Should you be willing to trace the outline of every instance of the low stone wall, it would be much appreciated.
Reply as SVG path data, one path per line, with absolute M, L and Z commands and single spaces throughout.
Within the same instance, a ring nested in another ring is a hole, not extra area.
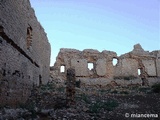
M 109 85 L 114 86 L 130 86 L 134 85 L 141 86 L 142 84 L 142 80 L 141 79 L 127 80 L 118 79 L 116 80 L 111 79 L 99 78 L 92 78 L 94 79 L 86 78 L 77 78 L 77 82 L 78 81 L 80 80 L 82 85 L 89 86 L 90 86 L 105 87 Z

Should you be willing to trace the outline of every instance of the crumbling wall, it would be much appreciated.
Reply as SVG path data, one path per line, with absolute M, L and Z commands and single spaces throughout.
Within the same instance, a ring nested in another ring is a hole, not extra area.
M 82 51 L 77 50 L 73 49 L 60 49 L 60 51 L 58 55 L 55 63 L 53 67 L 51 68 L 55 70 L 50 72 L 53 73 L 58 73 L 58 77 L 64 75 L 62 79 L 66 80 L 65 76 L 66 72 L 61 73 L 60 70 L 60 65 L 64 65 L 66 70 L 71 67 L 75 67 L 76 77 L 79 80 L 86 81 L 87 84 L 93 82 L 94 80 L 97 84 L 99 80 L 99 82 L 102 85 L 109 82 L 114 82 L 126 84 L 132 83 L 137 84 L 134 82 L 138 80 L 138 84 L 142 84 L 143 82 L 147 85 L 148 81 L 153 79 L 147 79 L 154 77 L 159 78 L 160 74 L 160 51 L 156 51 L 150 52 L 146 51 L 142 48 L 140 44 L 136 44 L 131 52 L 122 55 L 118 57 L 116 53 L 111 51 L 107 51 L 105 50 L 101 52 L 91 49 L 86 49 Z M 130 81 L 128 83 L 123 81 L 116 81 L 116 79 L 126 79 L 130 80 L 131 79 L 135 79 L 135 81 Z M 93 69 L 89 70 L 88 66 L 88 62 L 93 64 Z M 113 63 L 113 58 L 117 59 L 117 63 L 115 66 Z
M 142 62 L 145 67 L 145 71 L 147 72 L 148 76 L 157 76 L 156 71 L 155 60 L 142 60 Z
M 83 77 L 94 78 L 99 77 L 112 78 L 113 76 L 113 68 L 112 59 L 117 57 L 116 53 L 114 52 L 108 51 L 104 51 L 100 52 L 96 50 L 90 49 L 86 49 L 82 51 L 80 51 L 73 49 L 61 49 L 56 59 L 56 64 L 55 62 L 53 69 L 55 70 L 52 72 L 57 73 L 58 73 L 58 76 L 63 76 L 64 79 L 66 79 L 65 76 L 66 76 L 66 72 L 62 73 L 60 71 L 61 66 L 65 66 L 65 68 L 66 70 L 71 67 L 73 67 L 74 68 L 76 73 L 76 77 Z M 89 70 L 88 65 L 88 63 L 92 63 L 93 65 L 93 69 Z
M 29 0 L 0 0 L 0 57 L 0 100 L 2 105 L 15 105 L 18 103 L 22 103 L 26 101 L 31 92 L 32 87 L 35 85 L 44 84 L 48 82 L 49 78 L 49 74 L 50 52 L 50 45 L 47 38 L 46 34 L 35 16 L 34 10 L 31 7 Z
M 121 75 L 120 73 L 121 77 L 122 75 L 127 76 L 131 75 L 136 77 L 140 76 L 138 74 L 138 69 L 140 69 L 141 73 L 141 74 L 146 73 L 147 76 L 145 77 L 159 77 L 157 69 L 158 68 L 157 64 L 160 62 L 157 62 L 159 58 L 155 57 L 158 55 L 154 52 L 151 52 L 151 53 L 147 51 L 144 51 L 142 47 L 141 48 L 140 44 L 138 44 L 134 46 L 134 49 L 130 52 L 120 56 L 119 59 L 119 63 L 118 63 L 116 68 L 117 70 L 115 71 L 121 71 Z M 118 73 L 115 73 L 115 75 L 118 75 Z
M 158 51 L 154 51 L 150 53 L 156 57 L 156 61 L 155 64 L 156 68 L 157 76 L 160 77 L 160 50 L 156 50 Z
M 87 60 L 85 59 L 71 59 L 71 66 L 74 66 L 74 68 L 76 72 L 76 76 L 80 76 L 81 77 L 85 76 L 89 76 L 89 73 L 87 64 Z
M 130 58 L 127 58 L 119 57 L 119 61 L 117 65 L 115 66 L 115 70 L 114 75 L 115 77 L 118 76 L 116 77 L 121 76 L 136 76 L 137 78 L 138 74 L 138 61 L 134 59 Z

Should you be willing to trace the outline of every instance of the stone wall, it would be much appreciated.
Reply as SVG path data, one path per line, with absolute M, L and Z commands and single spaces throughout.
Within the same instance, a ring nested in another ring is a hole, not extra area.
M 113 76 L 113 71 L 114 67 L 112 64 L 112 60 L 113 58 L 117 58 L 117 54 L 115 52 L 107 51 L 103 51 L 100 53 L 99 51 L 91 49 L 86 49 L 82 51 L 80 51 L 73 49 L 61 49 L 57 57 L 56 63 L 55 64 L 53 68 L 54 73 L 57 73 L 59 77 L 60 76 L 64 76 L 65 77 L 66 72 L 62 73 L 60 71 L 61 66 L 65 66 L 65 72 L 68 68 L 73 67 L 74 67 L 76 72 L 76 76 L 79 77 L 87 77 L 92 78 L 99 77 L 112 78 Z M 88 65 L 88 63 L 92 63 L 93 65 L 93 69 L 89 70 Z
M 18 103 L 24 103 L 27 99 L 30 94 L 31 94 L 31 90 L 34 85 L 45 84 L 48 82 L 49 78 L 50 51 L 50 45 L 48 42 L 47 36 L 39 22 L 38 22 L 34 11 L 31 7 L 29 0 L 0 0 L 0 57 L 0 98 L 1 104 L 6 105 L 15 105 Z
M 147 80 L 153 80 L 150 78 L 160 78 L 160 50 L 155 51 L 151 52 L 146 51 L 142 48 L 140 44 L 136 44 L 131 52 L 122 55 L 118 57 L 116 53 L 111 51 L 107 51 L 105 50 L 101 52 L 92 49 L 88 49 L 81 51 L 73 49 L 60 49 L 60 51 L 56 59 L 56 61 L 54 65 L 51 69 L 51 73 L 54 79 L 57 76 L 61 77 L 61 79 L 66 80 L 65 75 L 66 77 L 66 70 L 71 67 L 73 68 L 74 66 L 76 74 L 76 78 L 79 80 L 86 81 L 86 83 L 96 81 L 93 83 L 97 83 L 101 81 L 105 81 L 101 83 L 116 82 L 116 79 L 134 79 L 138 81 L 138 84 L 142 84 L 142 80 L 140 79 Z M 89 70 L 88 66 L 89 62 L 93 64 L 93 69 Z M 65 72 L 61 72 L 60 70 L 62 65 L 65 66 Z M 113 64 L 113 59 L 117 59 L 117 61 L 118 61 L 116 65 Z M 136 83 L 133 80 L 129 82 L 127 80 L 126 84 L 132 83 Z M 125 81 L 117 81 L 117 83 L 122 83 Z M 140 71 L 140 74 L 137 72 Z

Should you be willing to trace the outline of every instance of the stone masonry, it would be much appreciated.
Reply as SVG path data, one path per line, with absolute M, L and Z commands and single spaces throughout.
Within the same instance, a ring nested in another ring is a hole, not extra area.
M 75 69 L 70 68 L 68 69 L 67 70 L 67 75 L 66 90 L 66 104 L 69 108 L 70 107 L 75 105 L 75 86 L 76 82 L 75 75 Z
M 77 50 L 73 49 L 60 49 L 60 51 L 56 59 L 56 61 L 54 65 L 51 69 L 51 73 L 53 77 L 61 77 L 62 80 L 66 80 L 66 70 L 71 67 L 75 69 L 76 77 L 77 80 L 80 80 L 86 84 L 98 84 L 105 85 L 108 83 L 124 84 L 124 81 L 118 80 L 115 79 L 119 79 L 126 78 L 130 79 L 134 79 L 136 80 L 126 81 L 125 84 L 137 84 L 137 83 L 141 85 L 143 84 L 147 85 L 152 82 L 156 83 L 157 81 L 160 82 L 160 50 L 155 51 L 151 52 L 146 51 L 142 48 L 140 44 L 136 44 L 131 52 L 122 55 L 118 57 L 116 53 L 117 52 L 107 51 L 105 50 L 101 52 L 91 49 L 86 49 L 82 51 Z M 93 63 L 93 67 L 90 71 L 88 67 L 89 63 Z M 117 60 L 117 64 L 115 66 L 113 63 L 114 58 L 115 59 Z M 64 72 L 61 72 L 61 65 L 65 68 Z M 126 83 L 129 82 L 131 83 Z
M 49 78 L 50 51 L 50 45 L 47 38 L 45 31 L 37 20 L 34 10 L 31 7 L 29 0 L 0 0 L 0 105 L 15 105 L 20 104 L 25 102 L 31 93 L 32 87 L 41 84 L 45 84 L 48 82 Z

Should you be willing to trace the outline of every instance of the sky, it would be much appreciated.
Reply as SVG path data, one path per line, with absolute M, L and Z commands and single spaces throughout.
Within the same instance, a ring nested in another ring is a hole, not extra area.
M 99 51 L 107 50 L 116 52 L 118 56 L 125 53 L 132 51 L 135 44 L 140 43 L 144 50 L 151 51 L 156 50 L 160 50 L 160 0 L 30 0 L 31 4 L 35 11 L 38 20 L 44 28 L 51 46 L 51 61 L 50 65 L 53 66 L 57 56 L 60 48 L 71 48 L 80 50 L 89 49 L 96 49 Z

